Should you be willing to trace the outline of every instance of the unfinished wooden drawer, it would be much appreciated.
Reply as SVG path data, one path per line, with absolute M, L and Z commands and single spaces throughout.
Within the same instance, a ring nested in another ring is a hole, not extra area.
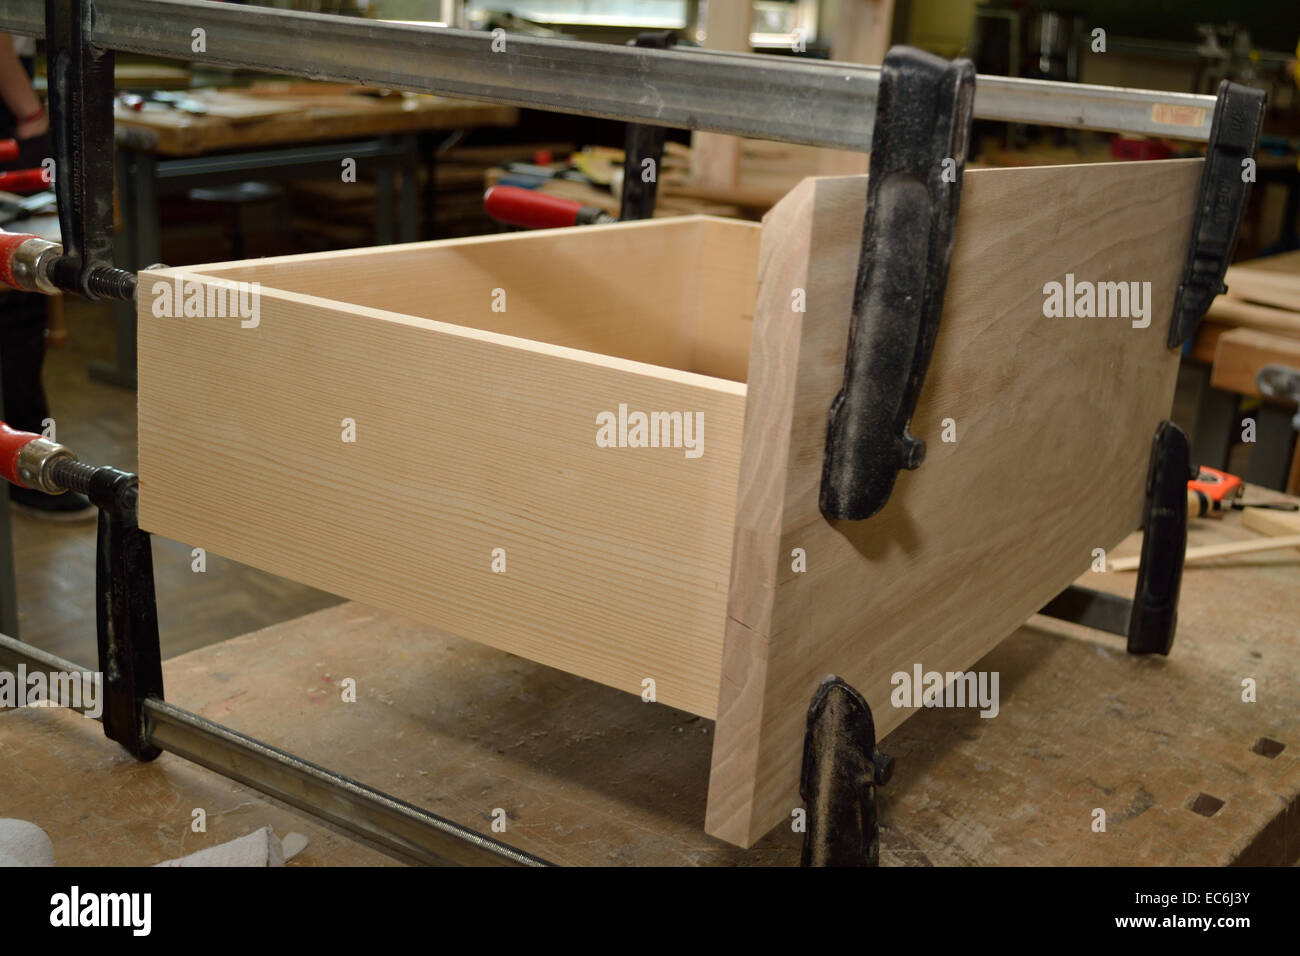
M 893 672 L 964 670 L 1090 566 L 1093 548 L 1110 548 L 1138 525 L 1151 435 L 1170 407 L 1178 358 L 1164 343 L 1192 223 L 1200 160 L 968 172 L 940 334 L 911 430 L 929 445 L 925 466 L 902 475 L 885 510 L 863 523 L 828 523 L 817 509 L 827 410 L 840 384 L 866 196 L 864 176 L 805 180 L 759 226 L 700 217 L 449 241 L 141 273 L 139 308 L 140 521 L 145 529 L 598 681 L 717 721 L 707 830 L 746 846 L 796 807 L 804 712 L 820 679 L 836 672 L 866 694 L 883 736 L 911 712 L 889 702 Z M 1043 308 L 1047 282 L 1150 282 L 1149 319 L 1048 317 Z M 219 304 L 224 282 L 259 283 L 255 321 Z M 639 447 L 638 413 L 662 427 L 658 447 Z
M 192 282 L 199 293 L 214 278 L 260 284 L 259 320 L 159 317 L 142 297 L 140 365 L 142 525 L 161 534 L 346 597 L 405 613 L 454 633 L 638 694 L 651 678 L 659 701 L 712 717 L 717 703 L 759 233 L 758 225 L 703 218 L 429 243 L 149 274 L 142 289 Z M 671 412 L 681 432 L 665 447 L 601 447 L 598 415 Z M 703 422 L 703 434 L 684 434 L 683 414 Z

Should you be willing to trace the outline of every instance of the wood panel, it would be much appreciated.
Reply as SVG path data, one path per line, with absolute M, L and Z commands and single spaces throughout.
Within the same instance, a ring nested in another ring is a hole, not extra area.
M 1178 359 L 1163 343 L 1191 227 L 1201 160 L 967 172 L 941 333 L 911 429 L 929 445 L 921 470 L 901 475 L 886 509 L 866 522 L 830 524 L 816 509 L 828 407 L 839 389 L 867 190 L 864 177 L 807 180 L 770 213 L 764 225 L 722 682 L 706 827 L 712 835 L 747 846 L 796 808 L 802 732 L 807 706 L 820 679 L 835 672 L 865 693 L 883 735 L 912 712 L 890 706 L 891 675 L 898 670 L 964 670 L 1088 567 L 1093 547 L 1111 548 L 1138 524 L 1152 434 L 1171 407 Z M 1126 319 L 1045 318 L 1044 285 L 1070 274 L 1092 281 L 1151 281 L 1151 325 L 1138 330 Z M 807 290 L 807 313 L 792 312 L 792 289 Z M 943 421 L 955 419 L 956 443 L 939 440 Z M 792 571 L 794 548 L 807 552 L 807 572 Z
M 1293 312 L 1300 312 L 1300 251 L 1243 262 L 1229 268 L 1225 277 L 1229 296 L 1289 310 Z
M 546 230 L 261 259 L 204 266 L 202 274 L 434 320 L 743 382 L 748 361 L 760 228 L 759 224 L 692 215 L 668 221 L 645 220 L 610 227 Z M 496 289 L 505 293 L 505 311 L 489 309 Z
M 1252 328 L 1300 338 L 1300 313 L 1286 309 L 1242 301 L 1231 296 L 1221 295 L 1212 301 L 1205 318 L 1234 325 Z
M 325 94 L 303 92 L 307 84 L 294 84 L 279 94 L 279 104 L 259 105 L 259 99 L 270 102 L 278 92 L 276 83 L 260 90 L 193 91 L 194 98 L 222 97 L 228 115 L 233 102 L 242 99 L 247 105 L 246 116 L 197 114 L 175 110 L 135 111 L 116 105 L 113 118 L 118 127 L 133 130 L 149 151 L 168 156 L 185 156 L 226 149 L 267 147 L 272 145 L 434 130 L 516 125 L 519 111 L 510 106 L 427 95 L 337 95 L 335 84 L 327 84 Z M 274 110 L 274 115 L 265 115 L 267 108 Z
M 1260 396 L 1256 381 L 1257 372 L 1267 364 L 1280 364 L 1300 370 L 1300 341 L 1251 329 L 1240 328 L 1225 333 L 1217 339 L 1211 382 L 1213 387 L 1240 395 L 1256 397 Z
M 495 324 L 491 290 L 506 288 L 508 321 L 545 326 L 550 309 L 565 302 L 582 314 L 588 277 L 605 284 L 604 323 L 580 323 L 593 344 L 618 327 L 635 340 L 638 320 L 656 300 L 665 313 L 653 325 L 688 366 L 698 350 L 672 283 L 698 280 L 710 267 L 691 238 L 697 223 L 598 226 L 545 237 L 555 252 L 550 272 L 524 276 L 526 240 L 500 242 L 495 274 L 482 274 L 459 257 L 436 266 L 440 244 L 212 268 L 224 278 L 263 276 L 288 286 L 298 268 L 320 292 L 387 301 L 389 283 L 408 283 L 408 296 L 438 299 L 456 325 L 263 285 L 258 326 L 244 329 L 237 318 L 156 318 L 152 302 L 175 276 L 211 283 L 212 277 L 183 270 L 153 270 L 141 276 L 139 420 L 142 527 L 167 537 L 638 694 L 652 677 L 659 701 L 710 717 L 717 703 L 745 384 L 470 327 Z M 595 417 L 622 404 L 631 410 L 703 413 L 704 455 L 688 459 L 684 448 L 598 448 Z M 638 282 L 647 260 L 618 256 L 620 234 L 657 228 L 682 240 L 662 242 L 661 299 L 647 301 Z M 720 258 L 718 272 L 744 286 L 745 270 Z M 747 308 L 735 305 L 734 330 L 748 335 Z M 494 548 L 506 550 L 506 573 L 491 572 Z M 719 350 L 707 321 L 699 354 Z M 355 420 L 355 444 L 342 441 L 344 418 Z M 574 238 L 591 257 L 563 254 Z

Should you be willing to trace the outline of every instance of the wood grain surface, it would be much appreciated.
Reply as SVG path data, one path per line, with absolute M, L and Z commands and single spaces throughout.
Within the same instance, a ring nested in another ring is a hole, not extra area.
M 865 178 L 805 180 L 764 221 L 721 695 L 710 786 L 707 832 L 745 846 L 798 807 L 798 774 L 806 708 L 819 681 L 834 672 L 865 694 L 883 735 L 913 712 L 890 705 L 891 675 L 918 665 L 943 672 L 965 670 L 1089 566 L 1094 548 L 1111 548 L 1139 523 L 1151 438 L 1171 406 L 1178 358 L 1163 344 L 1192 223 L 1200 160 L 967 172 L 941 330 L 911 430 L 929 446 L 921 469 L 901 475 L 885 510 L 865 522 L 828 523 L 817 510 L 827 411 L 840 385 L 866 197 Z M 1069 274 L 1088 281 L 1150 281 L 1150 325 L 1140 329 L 1124 318 L 1046 318 L 1044 286 Z M 807 313 L 792 311 L 792 290 L 807 291 Z M 805 551 L 807 572 L 793 570 L 792 552 Z M 956 442 L 940 440 L 946 419 L 954 423 Z
M 173 109 L 131 110 L 117 104 L 114 111 L 115 126 L 132 133 L 132 146 L 167 156 L 189 156 L 222 149 L 253 148 L 299 142 L 312 142 L 431 130 L 515 125 L 519 110 L 509 106 L 426 95 L 411 94 L 382 97 L 335 92 L 335 85 L 326 85 L 326 94 L 302 89 L 308 84 L 295 84 L 280 91 L 251 89 L 195 91 L 195 100 L 212 99 L 212 113 L 199 114 Z
M 553 231 L 519 238 L 454 241 L 274 260 L 197 271 L 163 270 L 140 276 L 140 525 L 158 534 L 342 596 L 403 613 L 437 627 L 640 695 L 652 679 L 657 700 L 711 717 L 717 702 L 745 388 L 743 382 L 697 373 L 696 367 L 742 377 L 753 295 L 755 226 L 688 219 Z M 177 276 L 203 283 L 264 278 L 257 327 L 243 328 L 238 318 L 157 318 L 152 303 Z M 703 415 L 703 454 L 692 458 L 683 447 L 607 448 L 596 443 L 597 415 L 635 409 Z M 505 574 L 492 571 L 497 548 L 505 549 Z M 343 419 L 355 421 L 355 442 L 344 441 Z M 493 312 L 496 289 L 505 291 L 505 312 Z

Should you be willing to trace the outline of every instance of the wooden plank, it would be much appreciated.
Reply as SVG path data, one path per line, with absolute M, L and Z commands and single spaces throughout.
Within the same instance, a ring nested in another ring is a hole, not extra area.
M 866 196 L 865 178 L 807 180 L 770 213 L 764 224 L 721 693 L 706 827 L 711 834 L 747 846 L 796 808 L 805 708 L 821 678 L 836 672 L 864 693 L 874 712 L 878 734 L 888 733 L 911 712 L 890 705 L 891 674 L 903 670 L 965 670 L 1089 566 L 1092 548 L 1111 548 L 1139 523 L 1151 438 L 1171 404 L 1179 357 L 1164 346 L 1167 326 L 1190 232 L 1201 160 L 967 172 L 942 327 L 911 430 L 929 446 L 921 469 L 901 475 L 887 508 L 867 522 L 830 524 L 817 508 L 827 409 L 839 389 Z M 1044 285 L 1070 273 L 1090 281 L 1151 281 L 1151 325 L 1136 330 L 1128 320 L 1044 318 Z M 807 313 L 792 312 L 792 291 L 806 289 Z M 940 440 L 944 419 L 955 421 L 956 443 Z M 794 548 L 806 552 L 806 573 L 791 568 Z
M 134 111 L 118 105 L 114 111 L 115 125 L 143 134 L 151 152 L 169 156 L 185 156 L 226 149 L 248 149 L 299 142 L 312 142 L 431 130 L 515 125 L 519 110 L 509 106 L 423 95 L 409 95 L 382 97 L 300 94 L 297 110 L 257 118 L 191 114 L 177 110 Z M 250 110 L 257 110 L 256 98 L 239 91 L 211 91 L 229 98 L 247 96 Z
M 716 708 L 745 384 L 689 371 L 697 362 L 745 370 L 732 356 L 748 339 L 755 273 L 736 252 L 756 239 L 757 226 L 667 220 L 553 231 L 540 235 L 424 244 L 142 274 L 140 302 L 140 525 L 153 532 L 637 694 L 653 678 L 659 701 L 710 717 Z M 703 414 L 703 455 L 692 459 L 683 447 L 609 448 L 596 445 L 597 414 L 632 409 Z M 259 324 L 245 329 L 238 318 L 158 318 L 153 305 L 176 279 L 262 281 Z M 506 551 L 506 573 L 491 572 L 495 548 Z M 506 312 L 491 310 L 496 288 L 506 290 Z M 355 444 L 343 441 L 344 418 L 355 420 Z M 720 284 L 708 297 L 698 292 L 704 274 Z M 740 341 L 730 352 L 719 342 L 729 329 Z
M 1245 527 L 1258 533 L 1274 536 L 1283 536 L 1300 535 L 1300 513 L 1258 508 L 1244 508 L 1242 512 L 1242 522 Z
M 1229 297 L 1284 309 L 1294 312 L 1300 312 L 1300 251 L 1296 251 L 1242 262 L 1228 268 L 1225 278 Z
M 1281 364 L 1300 369 L 1300 341 L 1251 329 L 1233 329 L 1217 339 L 1211 382 L 1213 387 L 1245 396 L 1260 397 L 1255 378 L 1259 369 L 1268 364 Z
M 1244 270 L 1259 273 L 1271 273 L 1289 276 L 1300 276 L 1300 250 L 1270 256 L 1243 261 L 1232 267 L 1233 271 Z
M 1300 533 L 1281 537 L 1231 542 L 1188 548 L 1184 556 L 1184 563 L 1188 564 L 1217 558 L 1279 550 L 1300 547 Z M 1116 559 L 1108 563 L 1109 571 L 1130 571 L 1139 569 L 1140 556 L 1135 555 Z
M 1211 304 L 1206 314 L 1207 319 L 1284 335 L 1300 337 L 1300 313 L 1274 307 L 1243 302 L 1230 296 L 1220 295 Z
M 1228 293 L 1231 297 L 1285 309 L 1294 312 L 1300 312 L 1300 276 L 1281 275 L 1276 273 L 1241 269 L 1235 271 L 1230 268 L 1225 281 L 1230 282 Z
M 756 224 L 703 217 L 681 217 L 674 220 L 621 223 L 612 227 L 535 231 L 241 261 L 203 266 L 202 274 L 406 315 L 471 325 L 478 329 L 743 382 L 748 361 L 760 226 Z M 506 293 L 504 312 L 490 309 L 494 288 Z M 710 342 L 703 365 L 693 357 L 698 343 Z M 707 290 L 712 299 L 705 309 L 696 300 Z

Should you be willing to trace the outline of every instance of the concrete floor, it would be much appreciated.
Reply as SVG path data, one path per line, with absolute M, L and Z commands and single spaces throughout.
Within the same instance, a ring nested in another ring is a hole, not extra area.
M 162 650 L 164 659 L 339 603 L 339 598 L 209 555 L 205 573 L 192 571 L 190 546 L 155 536 L 153 547 Z M 96 526 L 94 520 L 72 524 L 36 518 L 15 507 L 12 517 L 21 639 L 83 665 L 93 665 L 96 659 L 94 584 Z M 58 441 L 72 448 L 82 460 L 135 471 L 137 465 L 135 391 L 91 381 L 87 370 L 91 361 L 113 357 L 112 307 L 69 297 L 65 301 L 66 344 L 47 350 L 44 381 Z

